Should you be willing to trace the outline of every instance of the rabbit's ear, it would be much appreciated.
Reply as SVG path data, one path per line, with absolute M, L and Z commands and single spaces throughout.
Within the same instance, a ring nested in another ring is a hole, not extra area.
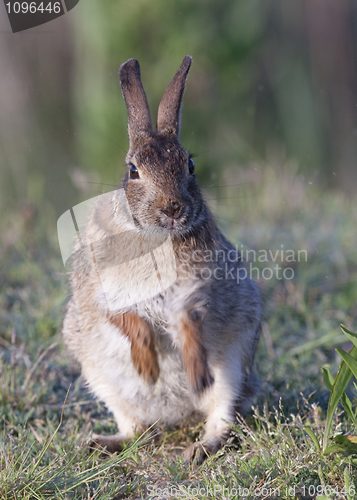
M 184 93 L 187 76 L 189 70 L 192 62 L 192 57 L 187 55 L 183 61 L 180 68 L 166 89 L 159 106 L 157 124 L 157 131 L 174 137 L 178 139 L 180 130 L 180 113 L 182 98 Z
M 130 149 L 134 149 L 144 140 L 152 136 L 152 127 L 150 113 L 144 89 L 141 82 L 140 69 L 138 61 L 134 59 L 129 59 L 126 63 L 122 64 L 119 70 L 120 82 L 123 95 L 126 103 L 128 114 L 128 129 L 130 141 Z

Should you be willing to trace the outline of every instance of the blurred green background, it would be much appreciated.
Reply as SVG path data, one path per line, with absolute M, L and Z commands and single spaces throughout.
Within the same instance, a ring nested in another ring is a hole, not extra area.
M 160 97 L 186 54 L 194 56 L 184 101 L 181 138 L 183 146 L 196 154 L 197 173 L 202 184 L 219 183 L 225 172 L 243 171 L 255 163 L 275 165 L 288 164 L 306 184 L 313 183 L 322 189 L 337 189 L 352 197 L 357 187 L 357 98 L 356 75 L 357 2 L 345 0 L 220 0 L 132 1 L 84 0 L 63 17 L 34 29 L 12 35 L 2 4 L 0 31 L 0 127 L 1 173 L 0 186 L 1 210 L 27 206 L 39 208 L 48 200 L 57 217 L 75 203 L 118 185 L 124 171 L 124 158 L 128 143 L 125 105 L 120 92 L 118 67 L 131 56 L 139 60 L 144 85 L 154 121 Z

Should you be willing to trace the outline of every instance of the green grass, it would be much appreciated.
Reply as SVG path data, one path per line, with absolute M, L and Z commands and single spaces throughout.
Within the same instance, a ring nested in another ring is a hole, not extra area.
M 256 366 L 263 383 L 261 392 L 250 415 L 233 427 L 231 438 L 224 448 L 200 467 L 183 466 L 181 450 L 200 435 L 203 426 L 187 424 L 184 428 L 163 429 L 157 441 L 134 442 L 120 455 L 104 458 L 87 450 L 91 432 L 114 433 L 117 426 L 102 404 L 92 400 L 82 384 L 79 367 L 71 358 L 63 345 L 60 332 L 68 292 L 65 272 L 61 262 L 56 233 L 56 222 L 49 207 L 42 203 L 29 218 L 21 211 L 3 216 L 0 225 L 2 237 L 0 287 L 0 499 L 95 499 L 172 497 L 203 498 L 313 498 L 330 484 L 334 489 L 329 498 L 353 499 L 354 495 L 343 491 L 357 484 L 357 456 L 334 453 L 324 457 L 322 450 L 329 394 L 323 382 L 321 366 L 328 365 L 332 375 L 336 376 L 341 359 L 335 352 L 335 347 L 350 348 L 339 327 L 340 322 L 356 332 L 357 304 L 357 201 L 349 202 L 340 194 L 326 192 L 291 174 L 287 168 L 274 169 L 266 165 L 254 165 L 239 174 L 237 168 L 227 171 L 219 186 L 207 187 L 205 193 L 221 227 L 234 243 L 258 250 L 307 249 L 307 262 L 276 262 L 283 267 L 294 267 L 294 278 L 290 280 L 259 280 L 264 302 L 263 334 L 257 350 Z M 357 432 L 340 405 L 333 418 L 331 436 Z M 355 409 L 356 397 L 354 388 L 350 387 L 347 392 Z M 262 268 L 270 264 L 257 262 L 256 266 Z

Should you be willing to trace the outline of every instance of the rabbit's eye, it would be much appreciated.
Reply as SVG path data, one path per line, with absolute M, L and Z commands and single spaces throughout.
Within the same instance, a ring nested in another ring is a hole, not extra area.
M 132 164 L 130 164 L 130 178 L 135 179 L 139 178 L 139 173 L 136 167 Z
M 190 158 L 188 164 L 189 173 L 192 175 L 193 175 L 194 171 L 195 164 L 194 163 L 192 159 L 193 158 Z

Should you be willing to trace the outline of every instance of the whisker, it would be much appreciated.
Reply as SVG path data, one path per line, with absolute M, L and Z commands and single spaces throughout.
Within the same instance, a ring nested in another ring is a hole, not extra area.
M 253 194 L 248 194 L 246 195 L 230 197 L 226 197 L 210 198 L 206 198 L 205 197 L 206 201 L 211 201 L 233 199 L 238 199 L 247 198 L 253 196 Z
M 230 207 L 237 208 L 237 210 L 239 206 L 236 204 L 229 204 L 219 203 L 215 203 L 214 207 L 215 206 L 226 207 Z
M 214 218 L 222 221 L 231 223 L 232 224 L 237 224 L 238 222 L 238 220 L 233 220 L 224 218 L 220 216 L 218 216 L 215 214 L 214 213 Z
M 76 181 L 77 184 L 90 184 L 102 186 L 103 185 L 113 187 L 118 187 L 118 184 L 111 184 L 98 182 L 88 181 Z
M 248 181 L 250 182 L 244 182 L 236 184 L 222 185 L 218 185 L 212 184 L 208 186 L 206 186 L 202 185 L 202 189 L 217 188 L 224 188 L 241 186 L 255 184 L 257 183 L 253 181 Z

